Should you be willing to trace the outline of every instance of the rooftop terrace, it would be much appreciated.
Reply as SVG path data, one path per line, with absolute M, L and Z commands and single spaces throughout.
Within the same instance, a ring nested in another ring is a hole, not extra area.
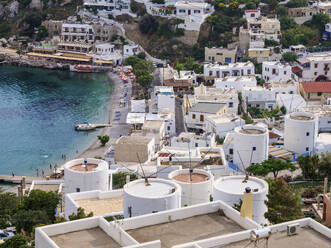
M 268 243 L 268 247 L 271 248 L 287 247 L 296 248 L 310 248 L 314 247 L 323 248 L 329 248 L 331 244 L 331 239 L 329 239 L 308 227 L 304 227 L 300 229 L 299 234 L 291 236 L 288 236 L 286 231 L 278 232 L 271 234 Z M 248 239 L 243 241 L 237 242 L 224 246 L 226 248 L 239 248 L 246 247 L 250 242 Z M 252 245 L 247 247 L 254 247 L 254 243 Z M 264 246 L 264 241 L 260 241 L 263 242 Z M 262 246 L 260 247 L 266 247 Z
M 64 248 L 116 248 L 121 246 L 108 235 L 99 227 L 88 229 L 56 235 L 50 237 L 59 247 Z
M 219 212 L 215 212 L 213 213 L 199 215 L 184 219 L 176 221 L 144 227 L 136 229 L 130 230 L 129 229 L 128 233 L 139 242 L 146 242 L 155 240 L 160 239 L 162 247 L 171 247 L 175 245 L 181 244 L 194 241 L 213 237 L 230 233 L 232 233 L 244 230 L 242 227 L 237 224 L 232 220 L 228 218 Z
M 95 198 L 89 199 L 75 200 L 76 204 L 80 207 L 82 207 L 85 211 L 87 213 L 93 212 L 94 217 L 95 216 L 103 216 L 110 213 L 117 212 L 122 212 L 123 210 L 123 198 L 121 197 L 117 197 L 113 198 L 103 199 Z

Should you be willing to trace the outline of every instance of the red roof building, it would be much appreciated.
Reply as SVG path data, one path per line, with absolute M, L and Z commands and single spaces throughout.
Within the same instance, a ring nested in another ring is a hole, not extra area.
M 301 95 L 307 100 L 321 100 L 323 101 L 327 99 L 325 98 L 331 97 L 331 81 L 326 81 L 328 82 L 301 82 L 299 88 Z

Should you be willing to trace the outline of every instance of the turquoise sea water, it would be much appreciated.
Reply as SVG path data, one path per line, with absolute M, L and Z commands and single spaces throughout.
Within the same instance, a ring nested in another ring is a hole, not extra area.
M 13 172 L 17 175 L 36 175 L 36 170 L 48 172 L 50 164 L 62 165 L 64 161 L 60 155 L 66 154 L 67 160 L 74 157 L 89 146 L 101 131 L 95 131 L 86 133 L 74 131 L 74 125 L 86 121 L 93 123 L 103 123 L 108 121 L 108 107 L 113 87 L 111 82 L 105 74 L 89 74 L 27 68 L 6 67 L 0 67 L 0 174 L 9 174 Z

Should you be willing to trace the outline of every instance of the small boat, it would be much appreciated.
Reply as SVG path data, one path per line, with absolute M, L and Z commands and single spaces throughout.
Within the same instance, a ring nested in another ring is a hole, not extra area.
M 75 126 L 75 130 L 78 131 L 87 131 L 96 129 L 96 125 L 91 124 L 87 123 L 83 123 L 85 124 L 79 124 Z
M 79 65 L 71 66 L 70 67 L 70 71 L 79 72 L 85 72 L 89 73 L 93 72 L 93 66 L 89 65 L 85 65 L 77 64 Z

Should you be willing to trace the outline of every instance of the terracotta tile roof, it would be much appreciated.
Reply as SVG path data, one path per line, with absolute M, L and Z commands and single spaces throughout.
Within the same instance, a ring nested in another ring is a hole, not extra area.
M 245 10 L 246 13 L 254 12 L 258 12 L 258 10 L 256 9 L 251 9 L 249 10 Z
M 318 92 L 331 93 L 331 81 L 327 81 L 329 82 L 302 82 L 300 83 L 302 86 L 305 92 Z
M 293 73 L 297 73 L 303 70 L 297 66 L 294 67 L 292 67 L 292 71 Z
M 278 138 L 281 136 L 271 131 L 269 131 L 269 139 Z

